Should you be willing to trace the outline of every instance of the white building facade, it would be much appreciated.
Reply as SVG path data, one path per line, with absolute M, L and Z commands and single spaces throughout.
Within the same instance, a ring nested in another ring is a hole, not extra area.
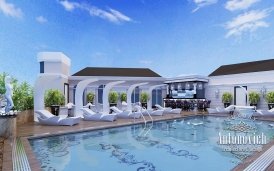
M 147 68 L 104 68 L 88 67 L 74 74 L 70 74 L 71 61 L 67 56 L 60 52 L 42 52 L 38 54 L 38 61 L 40 65 L 40 72 L 36 81 L 34 89 L 34 110 L 40 110 L 45 108 L 44 103 L 44 95 L 47 90 L 52 89 L 57 89 L 64 93 L 65 97 L 65 103 L 71 102 L 76 104 L 75 114 L 81 116 L 80 108 L 87 104 L 86 97 L 87 92 L 95 92 L 95 98 L 94 104 L 103 108 L 104 112 L 107 112 L 109 108 L 108 97 L 108 93 L 113 90 L 119 93 L 123 92 L 127 93 L 127 102 L 131 104 L 140 101 L 140 94 L 144 91 L 149 93 L 151 97 L 148 102 L 148 109 L 157 104 L 164 105 L 162 100 L 171 98 L 183 100 L 200 99 L 206 99 L 211 100 L 211 107 L 223 106 L 222 99 L 223 92 L 230 92 L 233 96 L 232 104 L 241 105 L 249 105 L 248 98 L 248 92 L 254 91 L 259 92 L 261 97 L 258 106 L 261 109 L 267 109 L 267 104 L 265 100 L 265 96 L 268 91 L 274 91 L 274 60 L 257 61 L 253 62 L 229 65 L 222 66 L 208 76 L 193 75 L 171 78 L 167 79 L 162 77 L 158 74 Z M 36 115 L 34 119 L 36 122 Z

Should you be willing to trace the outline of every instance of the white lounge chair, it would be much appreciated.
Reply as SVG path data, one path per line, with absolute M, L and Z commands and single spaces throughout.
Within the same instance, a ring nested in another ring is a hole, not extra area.
M 147 115 L 150 114 L 152 116 L 162 116 L 164 112 L 164 110 L 159 110 L 147 109 L 143 108 L 139 105 L 135 105 L 134 108 L 137 109 L 137 112 L 141 112 L 143 115 Z
M 255 111 L 255 106 L 235 106 L 235 109 L 233 115 L 237 117 L 248 119 L 251 119 Z
M 84 106 L 82 107 L 84 108 L 88 108 L 95 107 L 95 105 L 93 105 L 93 104 L 89 102 L 90 103 L 88 103 Z
M 127 111 L 123 111 L 119 109 L 115 106 L 113 106 L 109 108 L 114 111 L 114 112 L 117 116 L 117 118 L 140 118 L 141 116 L 141 112 L 135 112 Z
M 58 116 L 53 115 L 53 114 L 46 110 L 38 110 L 34 112 L 38 115 L 37 116 L 39 123 L 46 125 L 58 125 L 71 126 L 79 123 L 81 118 L 80 117 L 76 117 L 62 118 Z
M 253 115 L 254 116 L 263 116 L 274 117 L 274 108 L 273 108 L 269 110 L 256 110 Z
M 117 116 L 116 114 L 108 114 L 96 113 L 93 111 L 87 108 L 83 108 L 81 109 L 83 112 L 83 116 L 84 118 L 82 119 L 90 121 L 92 120 L 93 121 L 111 121 L 111 122 L 115 120 L 116 120 Z
M 68 109 L 72 109 L 75 105 L 73 103 L 69 102 L 69 103 L 65 105 Z
M 218 107 L 214 108 L 207 108 L 208 113 L 211 114 L 221 113 L 224 114 L 228 114 L 234 111 L 235 107 L 235 105 L 231 105 L 225 108 Z
M 121 108 L 123 111 L 127 109 L 127 103 L 124 101 L 122 101 L 121 106 Z
M 161 106 L 158 104 L 155 105 L 157 109 L 162 110 L 164 110 L 164 114 L 180 114 L 181 113 L 181 109 L 179 108 L 171 109 L 173 108 L 169 107 L 165 108 Z

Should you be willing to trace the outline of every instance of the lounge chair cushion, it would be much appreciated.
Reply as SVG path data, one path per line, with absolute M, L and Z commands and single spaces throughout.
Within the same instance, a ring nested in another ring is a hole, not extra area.
M 111 109 L 116 113 L 120 113 L 124 112 L 115 106 L 113 106 L 109 108 Z
M 274 113 L 274 108 L 271 109 L 267 111 L 272 112 Z
M 234 110 L 235 106 L 236 105 L 231 105 L 227 107 L 226 106 L 225 110 L 230 111 Z
M 87 113 L 91 115 L 96 114 L 94 111 L 87 108 L 82 108 L 81 110 L 85 113 Z
M 47 110 L 36 110 L 38 111 L 34 111 L 40 116 L 40 118 L 44 119 L 53 117 L 57 117 L 51 113 Z

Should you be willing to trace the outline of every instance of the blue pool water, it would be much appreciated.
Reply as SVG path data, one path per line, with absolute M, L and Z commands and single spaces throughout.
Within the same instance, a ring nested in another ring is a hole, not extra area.
M 63 171 L 86 171 L 90 170 L 99 171 L 167 171 L 196 170 L 227 171 L 232 169 L 251 153 L 249 152 L 227 152 L 218 144 L 219 138 L 219 132 L 226 133 L 239 133 L 244 135 L 263 132 L 267 137 L 267 142 L 274 137 L 274 129 L 270 127 L 268 122 L 256 121 L 243 121 L 248 124 L 239 126 L 240 130 L 235 130 L 235 125 L 239 124 L 238 120 L 229 120 L 225 118 L 211 117 L 203 117 L 197 116 L 180 120 L 156 122 L 152 125 L 148 124 L 145 128 L 144 124 L 115 128 L 65 135 L 55 136 L 29 140 L 35 154 L 41 164 L 41 168 L 47 171 L 52 170 Z

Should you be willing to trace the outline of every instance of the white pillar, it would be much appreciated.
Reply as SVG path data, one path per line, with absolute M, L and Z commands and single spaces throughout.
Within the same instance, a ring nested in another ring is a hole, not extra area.
M 103 90 L 103 113 L 108 114 L 109 112 L 109 103 L 108 96 L 110 91 L 114 86 L 125 82 L 126 81 L 115 81 L 113 82 L 107 83 L 104 89 Z
M 149 98 L 147 102 L 147 107 L 148 111 L 150 109 L 152 109 L 152 92 L 155 88 L 164 86 L 168 86 L 165 84 L 159 84 L 161 85 L 156 85 L 149 87 L 148 94 L 149 94 Z
M 98 104 L 98 88 L 99 87 L 95 88 L 95 92 L 94 105 L 97 106 Z
M 132 93 L 136 87 L 148 84 L 147 82 L 143 83 L 139 83 L 131 85 L 128 89 L 127 94 L 127 110 L 132 111 L 132 106 L 131 103 L 132 105 L 131 97 Z
M 194 86 L 193 90 L 193 94 L 196 94 L 197 93 L 196 89 L 197 91 L 197 83 L 193 83 L 193 88 Z
M 83 106 L 83 93 L 86 87 L 91 83 L 98 81 L 98 79 L 88 79 L 86 80 L 81 81 L 77 84 L 76 88 L 75 97 L 75 112 L 74 112 L 76 116 L 82 116 L 82 111 L 80 110 Z

